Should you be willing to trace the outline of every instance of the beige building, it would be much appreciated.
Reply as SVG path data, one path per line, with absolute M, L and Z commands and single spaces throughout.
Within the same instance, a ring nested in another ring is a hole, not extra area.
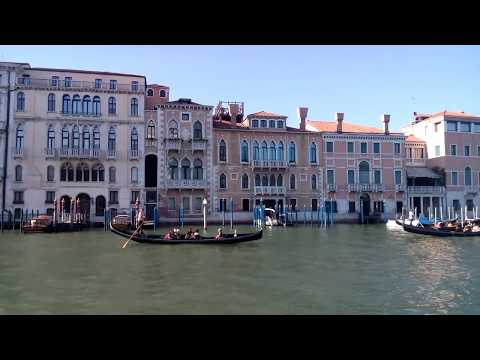
M 134 200 L 142 196 L 143 180 L 144 117 L 144 97 L 146 82 L 145 76 L 107 72 L 38 68 L 33 68 L 25 63 L 16 74 L 14 100 L 12 104 L 14 115 L 9 127 L 8 172 L 6 191 L 6 208 L 14 208 L 17 215 L 21 208 L 45 210 L 52 214 L 55 198 L 67 217 L 74 212 L 79 213 L 87 222 L 103 221 L 103 211 L 106 207 L 114 209 L 127 209 Z M 75 210 L 74 203 L 78 206 Z

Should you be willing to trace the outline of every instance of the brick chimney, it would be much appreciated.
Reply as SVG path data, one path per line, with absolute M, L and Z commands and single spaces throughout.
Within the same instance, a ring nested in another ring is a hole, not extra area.
M 388 114 L 383 114 L 382 119 L 384 126 L 384 131 L 385 135 L 388 135 L 389 133 L 389 129 L 390 115 Z
M 344 117 L 344 113 L 335 112 L 335 118 L 337 122 L 337 131 L 338 133 L 342 133 L 343 126 L 342 125 Z
M 298 116 L 300 120 L 300 128 L 301 130 L 305 130 L 306 128 L 306 119 L 308 112 L 308 107 L 298 107 L 297 110 Z

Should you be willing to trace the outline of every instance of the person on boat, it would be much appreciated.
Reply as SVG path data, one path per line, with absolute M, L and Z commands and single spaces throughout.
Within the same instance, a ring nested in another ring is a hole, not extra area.
M 193 239 L 197 240 L 198 239 L 200 238 L 199 229 L 196 229 L 193 235 Z
M 166 234 L 165 233 L 164 240 L 172 240 L 172 235 L 171 231 L 169 232 Z
M 235 229 L 234 231 L 234 235 L 233 235 L 236 239 L 237 235 L 237 230 Z
M 464 234 L 466 232 L 472 232 L 472 226 L 470 225 L 466 225 L 463 230 Z
M 137 228 L 139 228 L 139 234 L 141 235 L 145 235 L 144 230 L 143 232 L 144 216 L 144 211 L 142 207 L 140 207 L 138 211 L 137 218 Z
M 216 234 L 215 238 L 217 240 L 223 239 L 223 231 L 220 227 L 217 232 L 217 236 Z
M 189 229 L 185 235 L 185 239 L 190 239 L 188 240 L 194 239 L 194 233 L 192 229 L 193 228 L 189 228 Z

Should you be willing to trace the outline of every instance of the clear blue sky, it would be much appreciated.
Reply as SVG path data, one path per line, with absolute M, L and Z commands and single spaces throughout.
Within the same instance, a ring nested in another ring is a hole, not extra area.
M 245 101 L 246 114 L 263 110 L 282 114 L 289 117 L 288 125 L 297 126 L 296 107 L 309 106 L 309 119 L 318 120 L 332 120 L 336 111 L 345 113 L 345 121 L 372 126 L 380 126 L 380 115 L 386 112 L 392 115 L 392 129 L 398 129 L 409 121 L 413 112 L 434 112 L 446 109 L 480 114 L 480 46 L 474 46 L 4 46 L 0 46 L 0 61 L 13 61 L 26 62 L 35 67 L 52 67 L 121 72 L 146 75 L 148 83 L 164 84 L 171 87 L 171 98 L 187 97 L 204 104 L 216 105 L 218 100 Z

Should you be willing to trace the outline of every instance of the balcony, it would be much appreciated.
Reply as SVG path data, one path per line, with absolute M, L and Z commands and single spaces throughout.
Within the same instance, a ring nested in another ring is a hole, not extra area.
M 476 194 L 479 190 L 479 186 L 469 185 L 465 185 L 464 190 L 465 188 L 465 193 L 470 194 Z
M 355 183 L 357 184 L 348 184 L 347 188 L 349 192 L 382 192 L 383 190 L 383 185 L 381 184 L 361 184 Z
M 206 151 L 207 147 L 207 144 L 208 140 L 206 139 L 194 139 L 190 142 L 192 142 L 192 151 Z
M 283 195 L 287 192 L 285 187 L 277 186 L 255 186 L 254 189 L 254 194 L 257 195 Z
M 145 140 L 145 152 L 147 153 L 154 152 L 152 153 L 157 153 L 158 151 L 157 140 L 155 139 L 150 138 Z
M 166 184 L 167 188 L 180 189 L 203 189 L 207 187 L 207 181 L 205 180 L 174 180 L 168 179 L 167 181 L 166 179 Z
M 441 186 L 408 186 L 408 193 L 411 194 L 430 194 L 441 195 L 445 193 L 445 187 Z
M 72 112 L 62 111 L 57 113 L 65 116 L 80 117 L 101 117 L 103 113 L 99 112 L 94 112 L 96 113 L 90 112 L 91 113 L 83 112 Z
M 16 83 L 19 88 L 27 88 L 68 90 L 73 89 L 77 91 L 88 91 L 92 90 L 101 91 L 108 91 L 129 92 L 139 94 L 143 94 L 145 91 L 145 86 L 139 84 L 133 87 L 132 84 L 117 84 L 115 89 L 110 89 L 110 83 L 106 81 L 101 83 L 100 86 L 96 86 L 95 82 L 87 81 L 78 81 L 70 80 L 72 81 L 45 79 L 41 79 L 18 77 Z
M 403 184 L 396 184 L 395 187 L 395 191 L 398 192 L 404 192 L 405 190 L 405 185 Z
M 330 192 L 336 192 L 337 188 L 338 187 L 334 184 L 327 184 L 327 191 Z
M 139 150 L 137 149 L 130 149 L 129 152 L 129 159 L 132 160 L 138 160 L 139 156 Z
M 13 154 L 13 158 L 16 159 L 23 158 L 24 156 L 24 148 L 22 147 L 15 147 L 12 152 Z
M 178 138 L 167 138 L 169 139 L 165 139 L 165 144 L 167 152 L 168 151 L 175 151 L 179 152 L 181 150 L 182 140 Z
M 107 152 L 107 160 L 112 160 L 116 159 L 116 150 L 112 149 L 108 149 Z
M 51 159 L 55 158 L 55 148 L 47 148 L 49 147 L 45 148 L 44 152 L 46 160 L 47 159 Z
M 282 160 L 252 160 L 252 168 L 269 169 L 267 168 L 283 169 L 287 167 L 287 165 L 286 161 Z
M 99 160 L 100 158 L 101 153 L 99 148 L 93 148 L 91 154 L 91 158 L 94 159 Z

